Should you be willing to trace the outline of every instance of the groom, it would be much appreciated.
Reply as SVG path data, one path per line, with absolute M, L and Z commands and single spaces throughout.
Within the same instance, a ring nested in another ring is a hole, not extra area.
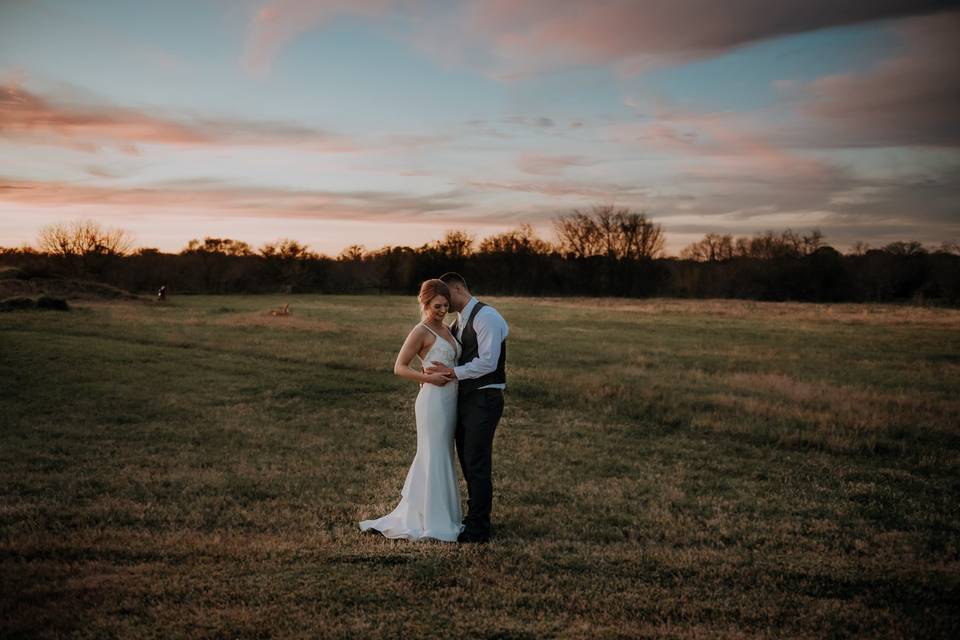
M 426 372 L 437 372 L 459 381 L 457 420 L 455 439 L 459 459 L 468 490 L 468 512 L 458 542 L 484 543 L 489 541 L 491 528 L 490 519 L 492 500 L 492 447 L 495 430 L 503 411 L 505 380 L 506 339 L 509 332 L 507 323 L 495 309 L 472 296 L 463 277 L 450 271 L 439 278 L 449 286 L 451 309 L 460 313 L 451 330 L 461 344 L 462 350 L 456 367 L 452 369 L 434 361 Z

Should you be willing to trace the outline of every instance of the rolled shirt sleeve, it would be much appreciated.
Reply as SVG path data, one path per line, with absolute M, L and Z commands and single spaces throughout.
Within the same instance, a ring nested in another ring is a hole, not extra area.
M 474 328 L 477 334 L 478 348 L 478 356 L 463 365 L 454 367 L 454 374 L 458 380 L 478 378 L 496 370 L 500 355 L 502 342 L 506 339 L 509 330 L 505 321 L 496 310 L 491 307 L 486 307 L 479 311 L 474 320 Z

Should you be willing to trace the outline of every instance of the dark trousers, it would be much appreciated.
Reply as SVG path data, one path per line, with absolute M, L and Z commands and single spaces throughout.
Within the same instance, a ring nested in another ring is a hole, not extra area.
M 489 536 L 492 501 L 492 448 L 495 430 L 503 411 L 504 402 L 502 389 L 481 389 L 460 394 L 458 398 L 458 412 L 455 434 L 456 449 L 468 491 L 468 511 L 464 521 L 465 533 Z

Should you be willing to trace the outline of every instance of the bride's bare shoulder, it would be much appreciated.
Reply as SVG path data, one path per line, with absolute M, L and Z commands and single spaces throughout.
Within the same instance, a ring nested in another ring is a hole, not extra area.
M 406 339 L 408 341 L 415 340 L 423 340 L 432 334 L 424 327 L 422 323 L 419 323 L 411 328 Z

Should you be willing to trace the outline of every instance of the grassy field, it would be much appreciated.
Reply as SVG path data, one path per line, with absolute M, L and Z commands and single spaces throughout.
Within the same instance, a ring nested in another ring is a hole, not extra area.
M 960 311 L 925 308 L 751 303 L 738 301 L 666 301 L 491 299 L 511 324 L 506 409 L 495 440 L 495 540 L 482 547 L 396 541 L 358 533 L 356 522 L 392 510 L 414 451 L 413 384 L 391 376 L 395 352 L 418 315 L 414 297 L 179 297 L 164 306 L 145 303 L 82 303 L 72 312 L 0 313 L 0 637 L 395 637 L 530 638 L 953 637 L 960 618 Z M 266 311 L 288 301 L 292 317 L 271 318 Z

